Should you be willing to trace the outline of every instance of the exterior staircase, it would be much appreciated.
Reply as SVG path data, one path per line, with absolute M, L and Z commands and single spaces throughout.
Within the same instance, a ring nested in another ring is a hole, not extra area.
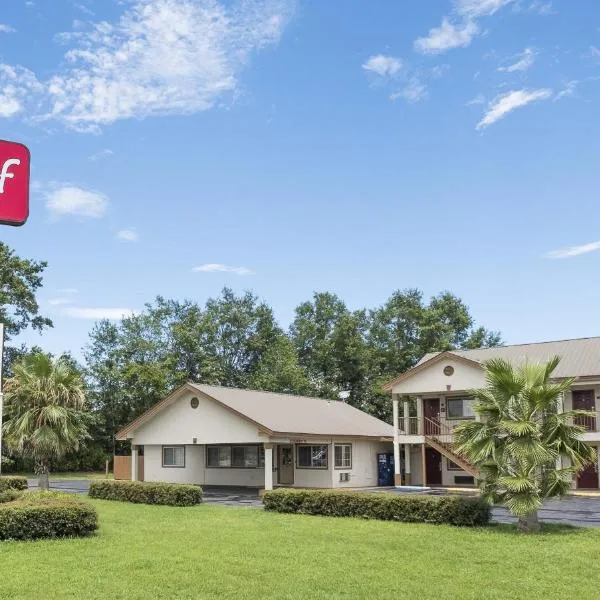
M 437 421 L 425 417 L 424 421 L 425 429 L 424 434 L 426 444 L 437 451 L 476 479 L 478 479 L 480 475 L 479 471 L 463 457 L 455 452 L 450 441 L 453 436 L 453 430 Z

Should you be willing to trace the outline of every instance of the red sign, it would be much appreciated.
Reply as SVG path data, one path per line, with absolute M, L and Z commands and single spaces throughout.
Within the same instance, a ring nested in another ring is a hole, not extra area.
M 30 167 L 30 154 L 28 148 L 22 144 L 0 140 L 0 224 L 19 226 L 26 222 L 29 214 L 29 189 Z

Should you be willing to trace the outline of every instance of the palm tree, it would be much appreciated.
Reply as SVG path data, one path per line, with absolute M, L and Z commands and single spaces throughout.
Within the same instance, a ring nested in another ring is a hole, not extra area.
M 48 354 L 37 352 L 24 356 L 12 366 L 13 376 L 7 380 L 4 387 L 6 420 L 3 425 L 4 437 L 7 447 L 17 454 L 33 459 L 40 489 L 49 490 L 49 469 L 53 459 L 59 458 L 69 451 L 77 450 L 81 441 L 89 436 L 86 425 L 84 381 L 82 376 L 68 357 L 64 356 L 54 359 Z
M 518 519 L 518 530 L 523 531 L 538 531 L 539 527 L 537 512 L 545 499 L 564 495 L 570 489 L 573 477 L 582 467 L 596 461 L 596 450 L 580 440 L 584 429 L 576 424 L 575 418 L 590 415 L 587 411 L 562 411 L 562 397 L 573 383 L 572 379 L 552 380 L 551 375 L 561 360 L 556 356 L 545 364 L 526 364 L 516 367 L 501 359 L 494 359 L 485 363 L 487 387 L 472 392 L 476 399 L 475 410 L 480 419 L 462 424 L 455 429 L 455 450 L 479 469 L 481 493 L 491 502 L 504 504 Z

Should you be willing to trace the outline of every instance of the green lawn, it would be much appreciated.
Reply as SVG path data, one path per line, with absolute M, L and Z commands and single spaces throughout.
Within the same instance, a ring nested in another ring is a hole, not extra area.
M 526 537 L 517 535 L 511 530 L 497 527 L 486 530 L 457 529 L 448 526 L 418 525 L 266 513 L 261 510 L 203 505 L 191 508 L 160 507 L 97 501 L 102 526 L 96 537 L 72 540 L 0 543 L 0 599 L 72 598 L 126 600 L 231 598 L 316 599 L 490 599 L 591 598 L 599 588 L 600 530 L 570 530 Z

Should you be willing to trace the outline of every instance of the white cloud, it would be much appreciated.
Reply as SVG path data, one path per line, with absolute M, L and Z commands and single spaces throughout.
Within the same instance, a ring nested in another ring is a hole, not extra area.
M 255 274 L 253 271 L 245 267 L 238 267 L 230 266 L 222 264 L 208 263 L 193 268 L 193 272 L 218 272 L 233 273 L 237 275 L 243 276 Z
M 75 301 L 71 298 L 63 297 L 60 297 L 56 298 L 50 299 L 46 302 L 52 306 L 59 306 L 64 305 L 71 304 Z
M 367 71 L 372 72 L 382 77 L 392 76 L 399 72 L 402 67 L 402 63 L 401 59 L 395 57 L 378 54 L 380 55 L 371 56 L 362 66 L 363 69 Z
M 502 8 L 516 1 L 517 0 L 456 0 L 455 5 L 455 10 L 460 16 L 471 18 L 471 19 L 491 15 L 495 13 Z
M 465 106 L 471 106 L 483 104 L 485 103 L 485 96 L 481 93 L 479 93 L 473 98 L 469 101 L 465 103 Z
M 569 247 L 548 252 L 545 256 L 546 258 L 557 259 L 568 258 L 600 250 L 600 241 L 596 241 L 587 244 Z
M 62 312 L 62 314 L 68 317 L 78 319 L 83 319 L 98 320 L 102 319 L 117 320 L 134 315 L 137 311 L 130 308 L 114 308 L 110 307 L 106 308 L 94 308 L 72 307 L 67 307 Z
M 14 28 L 6 24 L 0 24 L 0 32 L 5 33 L 15 33 L 16 31 Z
M 417 77 L 412 77 L 406 87 L 402 90 L 391 94 L 389 99 L 394 100 L 401 98 L 410 103 L 415 103 L 427 98 L 428 94 L 426 85 Z
M 541 15 L 551 15 L 556 14 L 552 2 L 544 2 L 535 0 L 537 1 L 532 2 L 529 7 L 529 11 L 536 12 Z
M 436 54 L 444 52 L 451 49 L 468 46 L 475 36 L 479 34 L 480 29 L 476 22 L 470 20 L 460 25 L 456 25 L 450 22 L 448 18 L 444 17 L 440 26 L 431 29 L 426 37 L 418 38 L 414 43 L 415 50 L 422 53 Z
M 565 87 L 559 92 L 555 95 L 554 101 L 557 101 L 563 98 L 570 97 L 574 95 L 579 82 L 578 80 L 573 80 L 566 83 Z
M 95 162 L 103 158 L 105 158 L 114 154 L 113 150 L 107 149 L 103 149 L 93 154 L 88 157 L 88 160 Z
M 138 233 L 132 229 L 125 229 L 118 231 L 116 235 L 117 239 L 125 241 L 134 242 L 138 241 L 139 237 Z
M 509 113 L 517 108 L 525 106 L 533 102 L 550 98 L 553 92 L 549 89 L 526 90 L 524 89 L 510 91 L 498 97 L 490 103 L 487 111 L 481 121 L 477 124 L 477 129 L 483 129 L 491 125 L 504 117 Z
M 39 94 L 43 91 L 43 87 L 32 72 L 22 67 L 14 67 L 0 63 L 0 117 L 9 118 L 14 116 L 23 111 L 25 103 L 29 97 Z
M 105 213 L 108 207 L 109 201 L 108 197 L 101 193 L 67 184 L 46 192 L 46 207 L 54 217 L 59 218 L 66 215 L 70 215 L 88 218 L 101 218 Z
M 535 62 L 535 53 L 532 48 L 526 48 L 522 54 L 518 55 L 519 60 L 511 65 L 500 67 L 499 66 L 498 71 L 512 73 L 510 72 L 524 71 L 528 70 Z
M 33 116 L 29 120 L 57 120 L 77 131 L 98 132 L 101 127 L 122 119 L 169 115 L 184 115 L 206 110 L 227 99 L 234 99 L 240 90 L 239 76 L 254 53 L 277 42 L 293 12 L 295 0 L 236 0 L 232 3 L 218 0 L 133 0 L 119 3 L 126 8 L 115 22 L 101 21 L 78 25 L 74 30 L 60 35 L 60 40 L 70 46 L 53 74 L 35 94 L 25 88 L 18 93 L 29 98 L 26 114 Z M 5 87 L 0 73 L 0 91 Z M 9 112 L 15 115 L 14 105 Z

